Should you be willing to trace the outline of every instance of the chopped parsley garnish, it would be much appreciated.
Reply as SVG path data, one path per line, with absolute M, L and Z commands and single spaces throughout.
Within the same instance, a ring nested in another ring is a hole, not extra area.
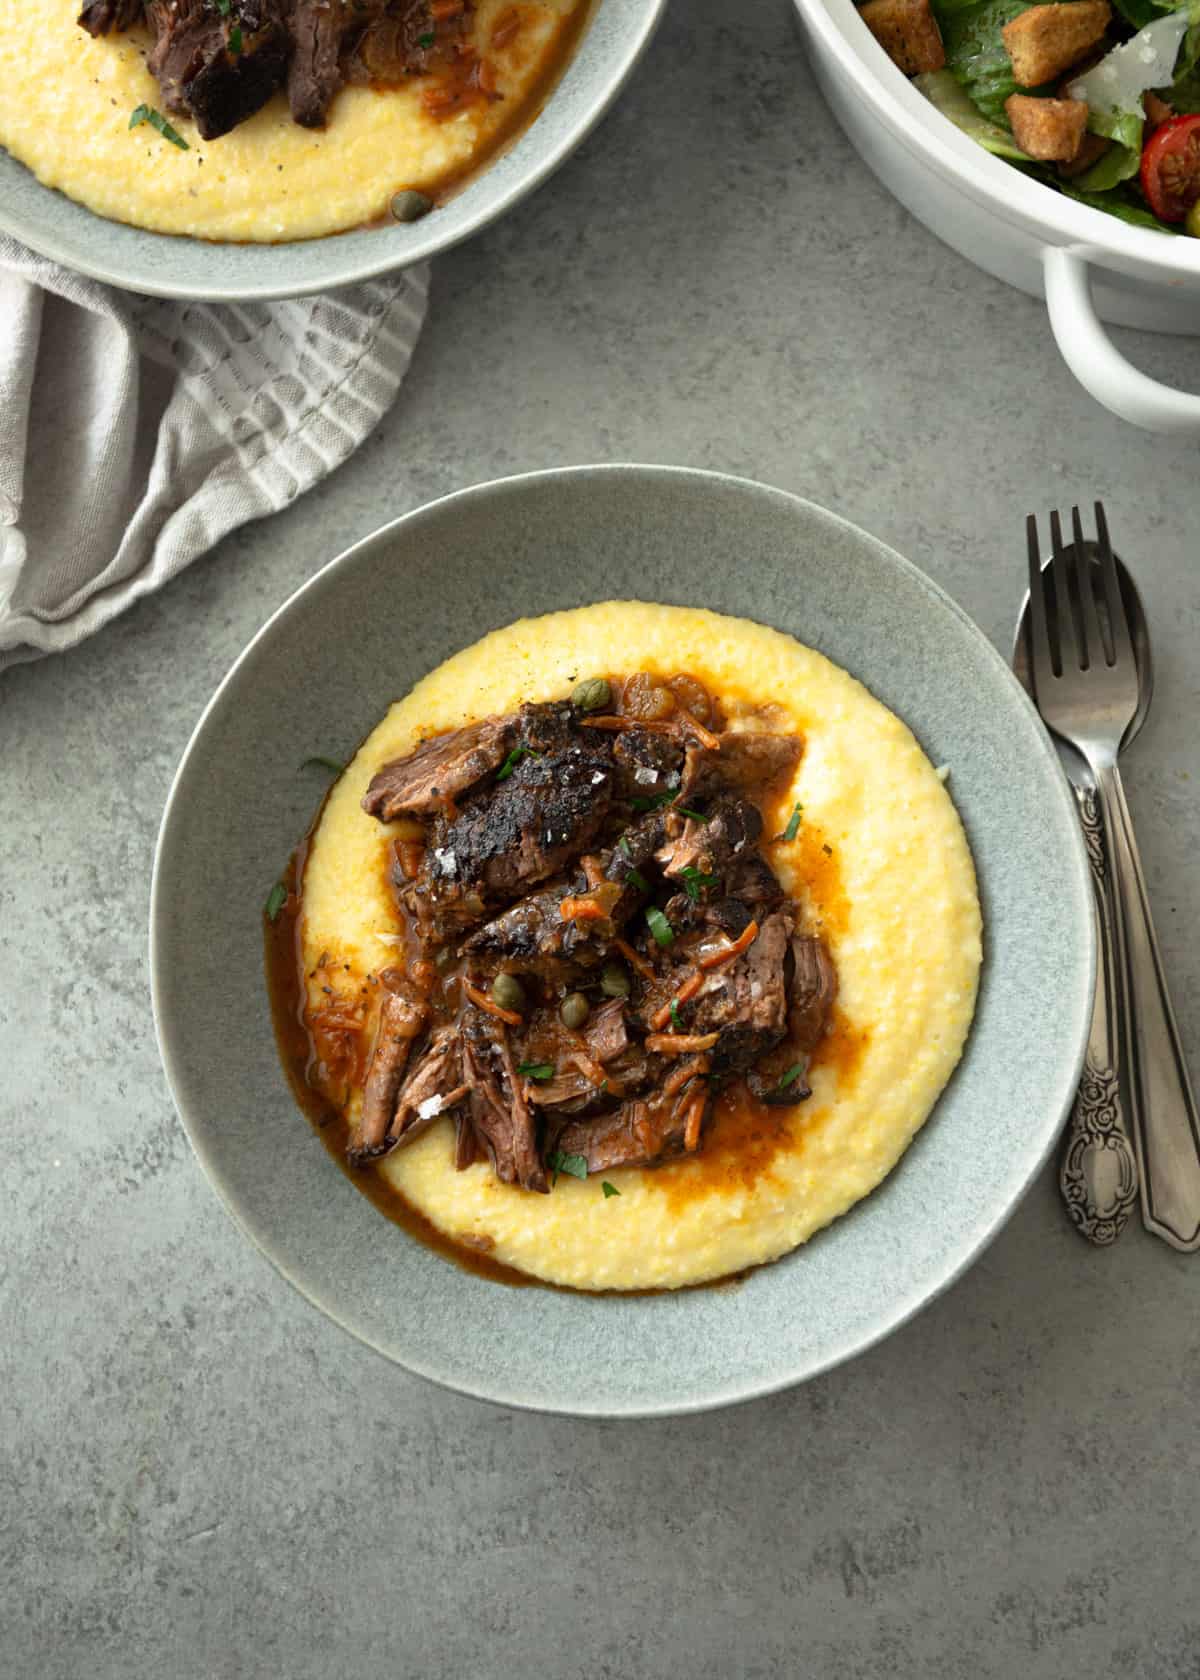
M 675 1030 L 682 1031 L 682 1023 L 680 1018 L 677 1000 L 673 997 L 670 1002 L 669 1009 L 670 1019 Z
M 265 914 L 272 923 L 276 921 L 288 897 L 288 891 L 283 882 L 277 882 L 271 891 L 264 907 Z
M 708 818 L 705 814 L 694 809 L 680 805 L 676 807 L 684 816 L 701 823 L 707 823 Z
M 653 796 L 645 797 L 634 797 L 631 801 L 634 811 L 645 812 L 656 810 L 672 802 L 675 797 L 674 793 L 670 790 Z
M 645 919 L 656 942 L 662 947 L 668 947 L 674 942 L 675 934 L 670 922 L 661 910 L 654 906 L 649 906 L 645 912 Z
M 626 838 L 622 836 L 617 843 L 617 849 L 628 861 L 630 865 L 626 872 L 625 880 L 639 891 L 648 891 L 648 886 L 646 880 L 632 863 L 632 854 Z
M 605 1199 L 621 1195 L 620 1191 L 608 1181 L 602 1181 L 602 1188 Z
M 790 817 L 781 837 L 784 842 L 794 841 L 800 829 L 803 806 L 798 802 L 794 807 Z
M 778 1082 L 776 1089 L 781 1092 L 785 1091 L 806 1073 L 806 1063 L 800 1063 L 794 1065 L 785 1072 Z
M 525 745 L 518 745 L 508 755 L 497 774 L 497 782 L 503 781 L 511 777 L 519 762 L 526 756 L 541 756 Z
M 346 765 L 323 755 L 314 755 L 305 759 L 300 766 L 301 771 L 312 766 L 317 766 L 339 775 L 345 771 Z
M 243 37 L 240 25 L 234 24 L 230 30 L 228 40 L 228 44 L 231 55 L 240 56 L 243 50 Z
M 232 8 L 231 0 L 215 0 L 216 8 L 221 16 L 226 17 L 230 16 Z
M 518 1064 L 516 1070 L 518 1074 L 535 1081 L 543 1082 L 551 1080 L 555 1073 L 555 1066 L 551 1063 L 523 1062 Z
M 423 49 L 427 49 L 433 46 L 436 40 L 436 33 L 430 32 L 421 35 L 417 37 L 417 45 Z
M 566 1154 L 556 1151 L 550 1155 L 548 1163 L 553 1173 L 552 1184 L 556 1184 L 560 1172 L 583 1181 L 588 1176 L 587 1157 L 576 1154 Z
M 130 130 L 146 123 L 153 127 L 167 140 L 180 149 L 190 149 L 189 144 L 158 110 L 146 104 L 140 104 L 132 112 L 128 126 Z
M 683 882 L 686 894 L 692 903 L 698 903 L 703 889 L 717 884 L 718 876 L 703 873 L 690 864 L 678 872 L 679 878 Z

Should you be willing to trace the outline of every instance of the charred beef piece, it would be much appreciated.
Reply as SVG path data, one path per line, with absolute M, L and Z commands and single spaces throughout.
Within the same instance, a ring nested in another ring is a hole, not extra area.
M 422 927 L 440 940 L 479 922 L 490 905 L 505 904 L 566 866 L 597 837 L 611 804 L 613 776 L 607 755 L 586 742 L 522 758 L 509 778 L 486 789 L 469 802 L 451 823 L 441 816 L 435 819 L 420 869 L 408 897 Z
M 517 739 L 517 725 L 512 717 L 490 717 L 451 733 L 431 738 L 405 757 L 387 763 L 373 778 L 362 801 L 363 810 L 387 822 L 402 816 L 430 816 L 445 810 L 446 800 L 458 800 L 469 793 L 488 773 L 499 769 Z
M 535 973 L 545 979 L 564 982 L 571 971 L 578 966 L 593 966 L 604 959 L 606 945 L 592 937 L 588 924 L 563 920 L 559 908 L 563 896 L 570 890 L 566 882 L 530 894 L 476 931 L 462 947 L 469 956 L 479 959 L 485 969 L 503 963 L 505 967 L 526 973 Z
M 787 911 L 778 911 L 767 916 L 749 948 L 726 966 L 712 971 L 694 1006 L 688 1030 L 697 1034 L 719 1033 L 711 1054 L 714 1069 L 721 1071 L 743 1070 L 782 1041 L 788 1026 L 786 972 L 794 921 Z
M 799 737 L 762 732 L 726 732 L 718 735 L 719 747 L 715 750 L 696 743 L 688 746 L 682 776 L 681 793 L 685 796 L 696 796 L 722 788 L 733 788 L 748 793 L 757 793 L 795 766 L 802 756 L 803 746 Z
M 94 36 L 102 36 L 113 30 L 123 31 L 144 20 L 145 9 L 144 0 L 85 0 L 78 20 L 79 24 Z
M 149 0 L 148 17 L 157 37 L 146 64 L 159 83 L 165 105 L 172 112 L 192 117 L 203 139 L 216 139 L 256 112 L 284 82 L 291 47 L 286 25 L 286 0 L 231 0 L 227 14 L 222 16 L 207 0 Z M 229 49 L 230 32 L 236 27 L 241 33 L 241 48 L 236 54 Z
M 647 1165 L 660 1160 L 696 1150 L 714 1100 L 707 1088 L 697 1094 L 691 1086 L 673 1097 L 659 1092 L 648 1099 L 634 1098 L 623 1103 L 617 1110 L 597 1118 L 573 1120 L 559 1132 L 555 1147 L 561 1154 L 582 1156 L 586 1161 L 589 1174 L 624 1166 Z
M 468 1010 L 462 1028 L 464 1070 L 470 1086 L 470 1111 L 474 1129 L 485 1143 L 497 1177 L 506 1183 L 518 1183 L 524 1188 L 546 1193 L 549 1187 L 538 1146 L 535 1122 L 526 1102 L 504 1026 L 483 1011 Z
M 679 741 L 670 735 L 634 728 L 615 736 L 613 756 L 617 772 L 617 795 L 624 800 L 653 800 L 679 787 L 683 763 L 683 749 Z
M 348 1157 L 355 1165 L 363 1165 L 384 1155 L 394 1146 L 395 1139 L 388 1138 L 404 1073 L 415 1039 L 423 1028 L 427 1013 L 424 1003 L 413 995 L 389 991 L 382 1004 L 375 1044 L 364 1085 L 362 1107 L 358 1125 L 348 1147 Z
M 815 936 L 796 936 L 791 940 L 792 975 L 789 987 L 789 1028 L 792 1041 L 803 1051 L 810 1052 L 824 1035 L 837 993 L 837 972 L 823 940 Z

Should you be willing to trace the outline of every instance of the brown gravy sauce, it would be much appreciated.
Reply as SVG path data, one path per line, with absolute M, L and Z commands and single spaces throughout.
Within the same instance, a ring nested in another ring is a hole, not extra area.
M 324 807 L 323 799 L 307 832 L 280 879 L 288 895 L 274 922 L 263 917 L 266 978 L 277 1048 L 292 1094 L 338 1167 L 384 1216 L 425 1246 L 464 1269 L 495 1283 L 590 1294 L 649 1295 L 678 1291 L 652 1290 L 587 1291 L 553 1284 L 492 1259 L 486 1251 L 448 1237 L 412 1205 L 377 1168 L 355 1169 L 346 1162 L 349 1123 L 316 1084 L 319 1076 L 329 1079 L 331 1046 L 327 1038 L 319 1049 L 307 1020 L 305 959 L 301 926 L 303 882 L 309 844 Z M 698 1196 L 749 1187 L 769 1174 L 777 1156 L 802 1151 L 809 1104 L 790 1109 L 764 1104 L 739 1081 L 719 1096 L 700 1152 L 646 1169 L 671 1206 L 679 1209 Z M 848 910 L 836 849 L 815 826 L 802 819 L 799 833 L 788 845 L 789 860 L 800 881 L 798 892 L 822 932 L 836 933 L 845 929 Z M 835 1004 L 829 1029 L 810 1057 L 810 1066 L 832 1068 L 840 1090 L 851 1089 L 870 1037 Z M 787 797 L 769 795 L 760 801 L 764 822 L 763 850 L 769 862 L 777 850 L 768 837 L 782 835 L 793 807 Z M 349 1084 L 362 1082 L 365 1034 L 347 1029 L 344 1063 L 332 1070 Z M 728 1287 L 742 1282 L 749 1270 L 683 1288 Z M 397 962 L 408 960 L 418 948 L 406 927 Z M 382 867 L 391 875 L 393 842 L 381 845 Z M 381 985 L 378 976 L 370 975 L 361 989 L 368 994 Z

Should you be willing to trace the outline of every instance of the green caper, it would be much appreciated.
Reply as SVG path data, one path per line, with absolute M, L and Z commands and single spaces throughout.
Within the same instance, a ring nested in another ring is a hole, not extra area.
M 397 222 L 410 223 L 420 219 L 430 213 L 434 207 L 433 201 L 425 195 L 413 189 L 404 189 L 393 196 L 390 207 L 392 216 Z
M 618 964 L 612 962 L 603 968 L 601 976 L 601 991 L 610 998 L 622 998 L 628 996 L 630 989 L 630 980 L 624 968 Z
M 519 980 L 513 975 L 503 972 L 496 975 L 491 988 L 492 1001 L 501 1008 L 519 1012 L 525 1005 L 525 992 Z
M 576 1030 L 582 1027 L 588 1018 L 590 1011 L 589 1001 L 583 993 L 576 991 L 566 995 L 560 1006 L 560 1017 L 564 1025 L 569 1029 Z
M 578 683 L 573 692 L 573 701 L 580 710 L 587 712 L 598 711 L 609 706 L 612 699 L 612 691 L 609 682 L 603 678 L 591 678 Z

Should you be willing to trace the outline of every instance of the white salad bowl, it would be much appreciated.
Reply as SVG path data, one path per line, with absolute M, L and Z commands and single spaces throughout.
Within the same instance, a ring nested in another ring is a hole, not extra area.
M 1057 193 L 984 150 L 940 113 L 891 61 L 859 17 L 853 0 L 794 0 L 814 71 L 829 105 L 863 159 L 907 209 L 948 244 L 998 278 L 1046 300 L 1052 331 L 1067 365 L 1091 395 L 1123 419 L 1153 431 L 1200 437 L 1200 398 L 1155 382 L 1131 365 L 1115 347 L 1101 322 L 1181 335 L 1200 335 L 1200 241 L 1130 225 Z
M 550 176 L 600 121 L 631 75 L 665 11 L 667 0 L 596 0 L 581 40 L 542 109 L 511 143 L 432 213 L 413 223 L 353 230 L 320 238 L 269 243 L 218 242 L 161 234 L 101 217 L 42 183 L 0 146 L 0 228 L 50 259 L 121 288 L 150 295 L 216 301 L 249 301 L 298 296 L 362 282 L 431 257 L 469 237 L 498 218 Z

